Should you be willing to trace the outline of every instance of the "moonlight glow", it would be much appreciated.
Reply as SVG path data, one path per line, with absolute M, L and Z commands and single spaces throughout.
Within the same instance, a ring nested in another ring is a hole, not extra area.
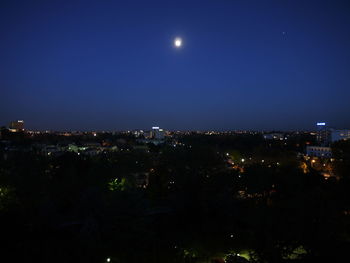
M 175 38 L 174 42 L 174 46 L 177 48 L 180 48 L 182 45 L 182 39 L 180 38 Z

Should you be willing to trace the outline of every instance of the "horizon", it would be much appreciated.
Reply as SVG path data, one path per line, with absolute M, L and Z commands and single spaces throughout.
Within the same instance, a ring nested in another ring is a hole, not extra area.
M 310 129 L 268 129 L 214 129 L 216 128 L 210 129 L 170 129 L 160 126 L 156 126 L 161 128 L 165 131 L 170 132 L 215 132 L 221 133 L 238 132 L 256 132 L 260 133 L 279 132 L 285 133 L 302 132 L 317 132 L 317 123 L 315 123 L 314 127 Z M 76 132 L 87 133 L 105 133 L 122 132 L 145 131 L 143 132 L 151 131 L 154 125 L 145 128 L 121 129 L 114 129 L 106 130 L 108 129 L 103 130 L 95 129 L 81 129 L 83 130 L 75 129 L 30 129 L 26 128 L 26 122 L 23 120 L 21 120 L 25 125 L 24 131 L 29 132 L 50 132 L 65 133 L 63 132 L 72 133 Z M 326 128 L 333 130 L 345 130 L 348 128 L 342 128 L 330 126 L 326 122 Z M 0 127 L 4 127 L 9 128 L 9 125 L 0 125 Z

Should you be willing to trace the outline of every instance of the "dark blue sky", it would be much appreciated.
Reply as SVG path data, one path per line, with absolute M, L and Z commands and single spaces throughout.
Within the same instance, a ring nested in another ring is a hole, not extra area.
M 6 0 L 1 2 L 0 11 L 0 125 L 7 125 L 10 120 L 24 119 L 28 129 L 75 130 L 119 130 L 150 127 L 155 124 L 168 129 L 312 129 L 316 121 L 326 121 L 336 128 L 350 128 L 350 1 L 303 1 L 289 0 L 267 1 L 263 0 L 159 1 L 24 1 Z M 184 43 L 182 49 L 175 49 L 171 43 L 176 36 L 182 37 Z

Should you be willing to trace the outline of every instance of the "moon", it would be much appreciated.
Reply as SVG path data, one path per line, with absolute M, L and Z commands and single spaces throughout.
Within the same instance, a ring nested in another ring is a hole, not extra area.
M 179 37 L 178 37 L 174 39 L 174 45 L 176 48 L 180 48 L 182 45 L 182 39 Z

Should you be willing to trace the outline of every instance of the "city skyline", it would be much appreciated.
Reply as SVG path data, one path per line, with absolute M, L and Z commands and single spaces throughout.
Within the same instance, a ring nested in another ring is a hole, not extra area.
M 0 108 L 0 125 L 6 125 L 15 119 L 24 119 L 29 130 L 130 130 L 157 125 L 172 130 L 313 130 L 316 122 L 324 121 L 339 129 L 350 127 L 350 110 L 348 99 L 350 95 L 350 32 L 350 5 L 345 1 L 308 1 L 303 3 L 292 1 L 200 1 L 200 10 L 197 1 L 158 1 L 125 3 L 113 2 L 101 2 L 55 1 L 46 2 L 11 1 L 3 4 L 0 10 L 0 32 L 2 39 L 0 46 L 0 85 L 2 93 L 2 102 Z
M 105 133 L 122 132 L 120 133 L 129 132 L 145 132 L 149 131 L 150 132 L 156 129 L 158 129 L 163 132 L 163 131 L 174 132 L 193 132 L 206 133 L 210 132 L 221 133 L 237 133 L 244 132 L 259 133 L 284 132 L 288 133 L 293 132 L 318 132 L 320 129 L 320 127 L 324 127 L 324 130 L 331 131 L 341 132 L 342 131 L 349 131 L 349 129 L 342 128 L 331 126 L 325 122 L 316 122 L 314 126 L 310 129 L 292 129 L 288 130 L 278 129 L 229 129 L 226 130 L 215 129 L 169 129 L 162 127 L 152 125 L 147 127 L 141 127 L 130 129 L 113 129 L 109 130 L 89 129 L 85 130 L 73 129 L 60 129 L 56 130 L 48 129 L 28 129 L 25 125 L 24 120 L 15 120 L 17 121 L 12 121 L 7 125 L 0 125 L 1 128 L 8 128 L 9 130 L 16 131 L 41 132 L 59 132 L 57 133 L 63 132 L 72 133 L 76 132 L 81 133 Z

